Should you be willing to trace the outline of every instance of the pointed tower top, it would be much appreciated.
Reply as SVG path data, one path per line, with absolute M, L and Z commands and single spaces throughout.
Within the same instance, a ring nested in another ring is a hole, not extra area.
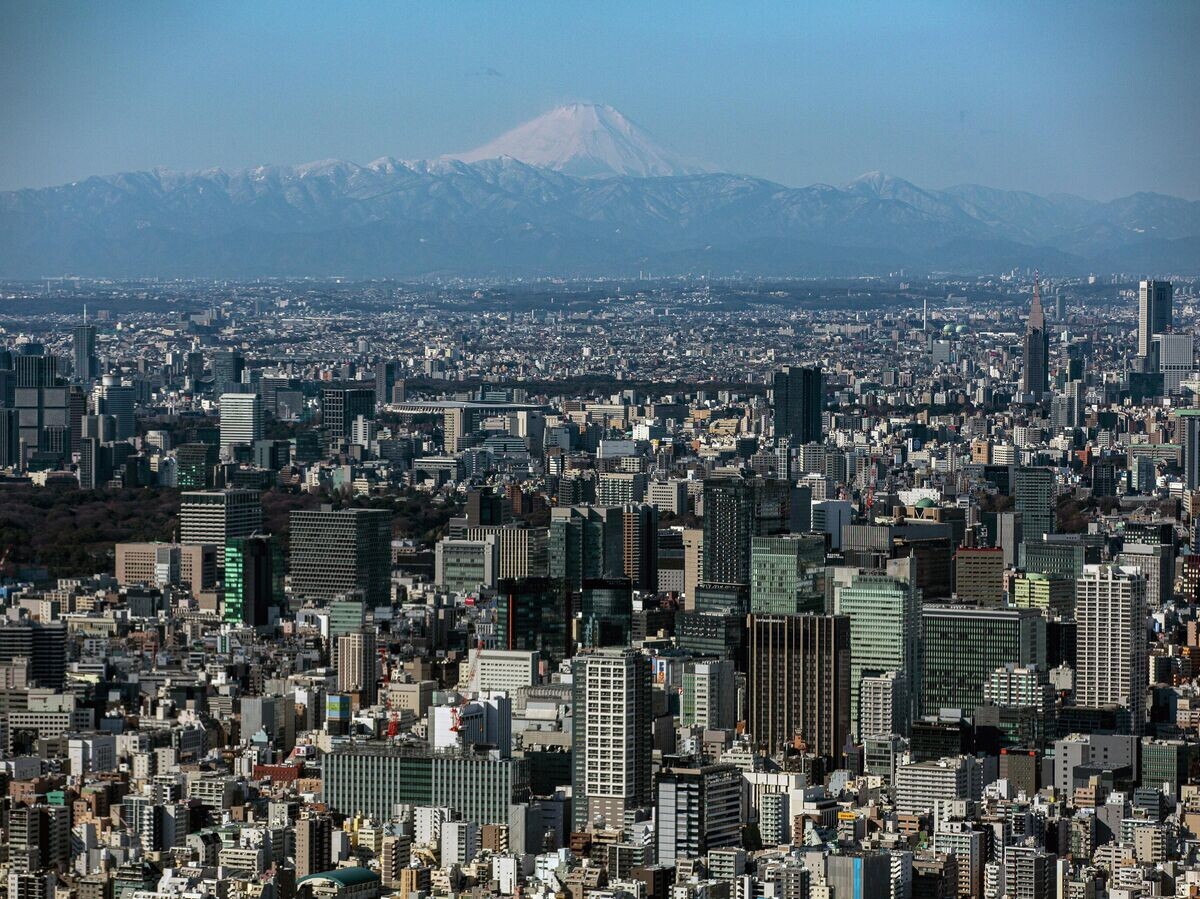
M 1035 271 L 1035 278 L 1032 301 L 1029 316 L 1027 320 L 1027 330 L 1045 330 L 1045 317 L 1041 301 L 1040 286 L 1040 273 Z

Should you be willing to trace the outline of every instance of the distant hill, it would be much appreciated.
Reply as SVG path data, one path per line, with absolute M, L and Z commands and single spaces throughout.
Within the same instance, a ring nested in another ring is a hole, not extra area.
M 753 177 L 710 171 L 656 143 L 612 108 L 579 105 L 554 111 L 460 158 L 415 162 L 384 158 L 365 166 L 334 160 L 303 165 L 180 173 L 160 169 L 92 178 L 57 187 L 0 192 L 0 278 L 33 278 L 61 274 L 106 277 L 353 276 L 357 277 L 508 276 L 709 272 L 778 275 L 857 275 L 905 269 L 975 273 L 1035 265 L 1062 274 L 1123 270 L 1164 275 L 1200 273 L 1200 203 L 1144 192 L 1102 204 L 1066 195 L 1046 196 L 969 185 L 934 191 L 875 172 L 842 186 L 791 188 Z

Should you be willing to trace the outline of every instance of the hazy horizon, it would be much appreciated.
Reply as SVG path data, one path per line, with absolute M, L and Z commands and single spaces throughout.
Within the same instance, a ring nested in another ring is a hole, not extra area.
M 385 155 L 416 160 L 469 150 L 565 101 L 612 104 L 669 147 L 718 168 L 795 186 L 844 183 L 868 171 L 881 171 L 933 189 L 964 183 L 1106 200 L 1143 190 L 1200 199 L 1200 104 L 1196 100 L 1190 46 L 1200 31 L 1200 4 L 1012 4 L 995 8 L 944 3 L 860 4 L 850 7 L 686 4 L 578 6 L 553 4 L 428 6 L 419 4 L 121 4 L 9 2 L 0 11 L 0 69 L 10 90 L 0 118 L 0 189 L 57 185 L 97 175 L 162 167 L 185 171 L 343 159 L 363 164 Z

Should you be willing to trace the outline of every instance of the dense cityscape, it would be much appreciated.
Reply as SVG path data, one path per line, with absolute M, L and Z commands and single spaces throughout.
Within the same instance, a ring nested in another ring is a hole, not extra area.
M 1021 268 L 988 278 L 906 274 L 843 280 L 666 278 L 398 283 L 384 280 L 109 281 L 74 278 L 0 284 L 0 862 L 7 899 L 338 899 L 516 896 L 546 899 L 1094 899 L 1200 895 L 1200 427 L 1200 374 L 1194 336 L 1200 280 L 1125 274 L 1062 278 Z

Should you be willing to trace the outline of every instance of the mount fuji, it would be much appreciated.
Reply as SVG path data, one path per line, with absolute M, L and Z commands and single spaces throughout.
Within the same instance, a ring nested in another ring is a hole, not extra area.
M 473 150 L 443 157 L 469 163 L 508 157 L 530 165 L 581 177 L 621 176 L 646 177 L 706 174 L 713 170 L 660 144 L 645 130 L 608 105 L 576 103 L 557 107 Z
M 565 276 L 700 272 L 771 276 L 849 276 L 893 271 L 989 273 L 1027 266 L 1069 275 L 1105 270 L 1187 275 L 1200 272 L 1200 203 L 1146 192 L 1104 203 L 1063 195 L 1046 196 L 967 185 L 935 190 L 875 172 L 837 188 L 822 183 L 796 189 L 758 178 L 715 171 L 666 148 L 612 107 L 576 104 L 559 107 L 472 151 L 414 163 L 386 157 L 366 165 L 337 160 L 232 171 L 175 172 L 164 169 L 92 177 L 56 187 L 0 192 L 0 278 L 29 279 L 62 274 L 112 278 L 163 277 L 237 278 L 341 275 L 374 278 Z

